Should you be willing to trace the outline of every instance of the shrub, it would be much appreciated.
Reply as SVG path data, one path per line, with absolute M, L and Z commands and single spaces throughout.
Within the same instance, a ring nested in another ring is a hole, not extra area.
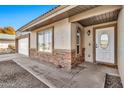
M 9 44 L 8 47 L 10 49 L 15 50 L 15 45 L 13 44 Z

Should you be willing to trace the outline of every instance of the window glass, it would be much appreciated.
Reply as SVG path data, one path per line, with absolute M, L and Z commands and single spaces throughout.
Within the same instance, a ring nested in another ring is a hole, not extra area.
M 77 31 L 77 45 L 81 44 L 80 43 L 80 33 L 81 32 Z
M 102 34 L 100 38 L 100 44 L 101 48 L 107 48 L 109 43 L 109 39 L 108 41 L 109 37 L 108 39 L 108 34 Z
M 44 43 L 43 34 L 44 33 L 39 33 L 38 36 L 38 47 L 39 51 L 43 51 L 45 49 L 43 49 L 45 45 Z
M 77 44 L 77 54 L 81 53 L 80 52 L 80 33 L 78 29 L 77 34 L 77 42 L 76 40 Z
M 79 54 L 79 46 L 77 44 L 77 54 Z
M 39 32 L 38 35 L 38 49 L 39 51 L 50 52 L 52 51 L 52 29 L 49 29 L 43 32 Z

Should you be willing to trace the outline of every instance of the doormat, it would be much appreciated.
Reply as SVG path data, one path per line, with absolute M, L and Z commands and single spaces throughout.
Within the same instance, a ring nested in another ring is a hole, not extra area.
M 106 74 L 105 85 L 104 87 L 107 88 L 123 88 L 120 77 L 119 76 L 109 75 L 111 74 Z

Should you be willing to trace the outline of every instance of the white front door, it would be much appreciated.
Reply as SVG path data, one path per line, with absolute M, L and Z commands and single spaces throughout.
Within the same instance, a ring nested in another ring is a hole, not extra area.
M 24 39 L 20 39 L 18 43 L 19 44 L 18 47 L 19 45 L 18 50 L 19 54 L 23 54 L 24 55 L 29 56 L 29 39 L 27 38 L 22 38 Z
M 115 44 L 114 39 L 114 27 L 110 27 L 106 28 L 96 29 L 96 62 L 110 63 L 114 64 L 114 57 L 115 59 L 114 50 L 115 50 L 114 47 L 115 49 L 114 42 Z

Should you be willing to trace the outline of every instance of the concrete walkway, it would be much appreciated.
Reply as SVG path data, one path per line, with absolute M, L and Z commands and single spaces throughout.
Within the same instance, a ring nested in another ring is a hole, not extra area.
M 51 87 L 55 87 L 59 88 L 66 87 L 71 88 L 69 87 L 82 88 L 103 88 L 104 86 L 105 81 L 105 77 L 106 73 L 110 73 L 113 74 L 118 75 L 118 73 L 117 69 L 110 68 L 105 66 L 99 65 L 94 64 L 86 62 L 73 69 L 70 71 L 64 71 L 60 69 L 55 67 L 54 65 L 44 62 L 40 62 L 36 60 L 20 55 L 16 54 L 7 54 L 5 55 L 0 55 L 0 61 L 7 60 L 12 60 L 14 61 L 28 71 L 37 78 L 47 85 L 47 86 Z

